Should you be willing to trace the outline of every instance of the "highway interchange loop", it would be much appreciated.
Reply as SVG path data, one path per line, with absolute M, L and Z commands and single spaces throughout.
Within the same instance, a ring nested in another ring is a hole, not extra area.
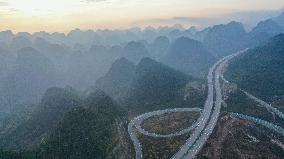
M 246 50 L 227 56 L 217 62 L 211 67 L 207 76 L 208 93 L 206 101 L 204 105 L 204 109 L 202 110 L 198 108 L 176 108 L 172 109 L 160 110 L 143 114 L 131 120 L 128 126 L 128 132 L 133 143 L 135 149 L 136 155 L 136 159 L 143 159 L 142 146 L 137 137 L 138 132 L 144 135 L 153 137 L 164 138 L 177 136 L 192 132 L 190 136 L 186 141 L 179 149 L 171 158 L 174 159 L 184 159 L 182 158 L 190 159 L 194 158 L 202 148 L 213 131 L 213 130 L 217 123 L 223 101 L 221 89 L 220 78 L 222 78 L 225 82 L 229 82 L 223 78 L 223 73 L 226 65 L 230 60 L 239 55 L 247 51 L 247 48 Z M 151 133 L 143 129 L 141 126 L 144 120 L 149 118 L 153 116 L 158 116 L 166 113 L 177 112 L 191 112 L 189 111 L 201 112 L 200 116 L 197 121 L 187 128 L 178 132 L 165 135 L 153 133 Z M 249 120 L 254 122 L 265 126 L 283 135 L 283 128 L 263 120 L 241 114 L 235 113 L 230 113 L 231 117 L 237 117 L 242 119 Z M 283 114 L 275 108 L 259 99 L 245 92 L 249 97 L 262 105 L 279 116 L 283 118 Z
M 139 116 L 134 119 L 136 124 L 135 125 L 136 129 L 137 127 L 138 132 L 142 133 L 144 135 L 153 137 L 168 138 L 182 135 L 188 133 L 196 127 L 198 123 L 196 122 L 192 124 L 193 125 L 185 129 L 178 132 L 165 135 L 155 133 L 151 133 L 145 130 L 141 127 L 142 122 L 147 119 L 154 116 L 157 116 L 168 113 L 185 112 L 199 112 L 199 113 L 203 110 L 199 108 L 175 108 L 173 109 L 169 109 L 156 111 L 148 113 L 143 114 Z

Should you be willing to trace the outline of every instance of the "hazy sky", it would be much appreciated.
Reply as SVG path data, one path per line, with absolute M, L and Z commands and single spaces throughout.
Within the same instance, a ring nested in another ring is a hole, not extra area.
M 108 28 L 127 28 L 135 26 L 140 26 L 144 27 L 148 25 L 158 26 L 159 25 L 171 25 L 175 23 L 183 23 L 185 26 L 194 25 L 201 27 L 233 18 L 251 23 L 258 18 L 260 19 L 275 15 L 279 12 L 274 12 L 284 7 L 284 0 L 0 0 L 0 30 L 25 31 L 33 32 L 41 30 L 52 31 L 61 31 L 65 32 L 75 28 L 87 29 Z

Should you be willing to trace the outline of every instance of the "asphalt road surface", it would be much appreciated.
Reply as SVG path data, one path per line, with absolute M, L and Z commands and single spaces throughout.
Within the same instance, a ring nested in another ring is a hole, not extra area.
M 133 143 L 135 149 L 136 155 L 136 159 L 142 159 L 143 156 L 142 151 L 142 146 L 137 137 L 137 132 L 141 133 L 144 135 L 153 137 L 166 138 L 183 135 L 184 134 L 188 133 L 197 126 L 197 122 L 192 125 L 189 127 L 183 130 L 179 131 L 178 132 L 165 135 L 163 135 L 155 133 L 150 133 L 142 128 L 141 125 L 145 119 L 147 119 L 154 116 L 157 116 L 168 113 L 181 112 L 199 112 L 203 111 L 199 108 L 173 108 L 175 109 L 171 109 L 161 110 L 155 111 L 143 114 L 136 117 L 132 120 L 130 122 L 128 125 L 128 132 Z
M 224 68 L 229 60 L 230 60 L 240 54 L 244 52 L 243 51 L 232 55 L 230 55 L 224 58 L 219 61 L 213 66 L 215 70 L 213 71 L 213 75 L 211 76 L 213 83 L 211 87 L 213 86 L 214 91 L 213 92 L 213 99 L 211 98 L 209 103 L 214 103 L 210 106 L 213 107 L 211 112 L 207 111 L 204 112 L 210 112 L 205 114 L 207 121 L 208 122 L 203 124 L 205 125 L 202 125 L 203 129 L 198 129 L 198 130 L 194 136 L 191 136 L 188 141 L 189 142 L 184 145 L 184 150 L 183 150 L 180 155 L 180 151 L 176 154 L 179 154 L 172 157 L 175 159 L 179 159 L 183 158 L 190 159 L 194 158 L 202 148 L 213 131 L 213 130 L 217 123 L 221 108 L 222 102 L 222 95 L 220 82 L 220 78 L 222 75 Z
M 146 119 L 153 116 L 159 115 L 170 112 L 200 111 L 195 108 L 181 108 L 161 110 L 147 113 L 141 115 L 135 118 L 129 123 L 128 128 L 128 132 L 130 136 L 134 146 L 136 153 L 136 159 L 142 159 L 142 148 L 141 144 L 138 139 L 136 133 L 141 133 L 147 136 L 158 137 L 171 137 L 181 135 L 190 132 L 192 129 L 193 131 L 191 135 L 184 144 L 180 148 L 172 157 L 172 159 L 180 159 L 184 158 L 189 159 L 194 158 L 195 156 L 202 148 L 211 134 L 218 120 L 222 103 L 222 96 L 220 82 L 220 78 L 224 76 L 222 74 L 226 65 L 228 61 L 242 53 L 246 51 L 246 50 L 227 56 L 217 62 L 211 67 L 207 76 L 207 80 L 208 90 L 207 98 L 203 109 L 201 114 L 196 123 L 184 130 L 175 133 L 164 135 L 154 133 L 150 133 L 145 130 L 141 127 L 141 123 Z

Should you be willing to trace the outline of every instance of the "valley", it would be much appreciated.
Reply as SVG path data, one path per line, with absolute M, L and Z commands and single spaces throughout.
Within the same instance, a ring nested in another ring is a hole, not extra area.
M 222 100 L 222 96 L 220 84 L 220 78 L 224 69 L 225 64 L 230 60 L 236 56 L 240 54 L 245 52 L 246 50 L 240 52 L 226 57 L 220 60 L 211 67 L 207 77 L 208 91 L 208 95 L 203 109 L 201 115 L 198 119 L 196 123 L 191 126 L 188 130 L 188 132 L 193 129 L 194 129 L 192 133 L 183 146 L 180 147 L 178 152 L 172 156 L 173 159 L 180 159 L 184 157 L 187 158 L 194 158 L 195 156 L 201 149 L 211 134 L 217 122 L 220 112 Z M 146 119 L 152 116 L 157 115 L 161 115 L 172 110 L 164 110 L 162 111 L 157 111 L 144 114 L 137 117 L 131 121 L 128 127 L 128 130 L 134 144 L 136 152 L 136 158 L 142 158 L 142 149 L 141 144 L 136 136 L 136 132 L 133 129 L 134 125 L 138 131 L 144 135 L 154 137 L 170 137 L 178 135 L 183 135 L 183 133 L 178 132 L 174 134 L 165 135 L 161 135 L 153 133 L 150 133 L 141 128 L 141 123 Z M 187 110 L 172 109 L 173 112 L 179 111 L 183 112 Z M 187 109 L 191 110 L 190 108 Z
M 265 11 L 260 10 L 243 13 L 234 13 L 243 18 L 255 19 L 252 25 L 230 14 L 216 16 L 221 19 L 210 18 L 176 17 L 171 19 L 172 24 L 168 26 L 166 19 L 145 20 L 145 26 L 134 27 L 135 23 L 119 29 L 94 28 L 90 29 L 78 28 L 64 32 L 49 32 L 52 28 L 37 32 L 16 32 L 12 29 L 0 32 L 0 159 L 201 159 L 257 159 L 261 158 L 282 159 L 284 154 L 284 10 L 268 10 L 264 7 Z M 101 10 L 108 11 L 108 7 L 113 6 L 114 1 L 80 1 L 86 6 L 101 5 L 107 7 Z M 117 23 L 128 19 L 141 17 L 138 10 L 126 17 L 119 14 L 115 16 Z M 7 8 L 14 3 L 0 3 L 0 9 Z M 82 23 L 88 22 L 93 27 L 93 21 L 82 18 Z M 117 2 L 118 6 L 129 6 L 126 2 Z M 106 18 L 100 17 L 97 21 L 105 22 Z M 49 21 L 42 19 L 42 26 Z M 168 13 L 156 11 L 157 15 Z M 173 2 L 163 1 L 164 5 Z M 154 6 L 160 6 L 157 0 Z M 73 25 L 67 21 L 65 25 Z M 204 26 L 196 25 L 203 22 Z M 158 10 L 166 9 L 162 6 Z M 174 4 L 171 9 L 176 9 Z

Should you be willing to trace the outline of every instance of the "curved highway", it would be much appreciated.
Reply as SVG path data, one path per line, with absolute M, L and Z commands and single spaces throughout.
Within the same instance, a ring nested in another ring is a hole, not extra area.
M 140 143 L 135 130 L 133 129 L 135 124 L 135 120 L 131 120 L 129 124 L 128 125 L 128 132 L 133 143 L 136 155 L 135 156 L 136 159 L 142 159 L 142 147 L 141 143 Z
M 183 158 L 187 154 L 192 151 L 197 153 L 202 147 L 213 130 L 215 126 L 219 116 L 221 106 L 222 98 L 220 85 L 219 80 L 220 75 L 223 68 L 226 63 L 231 59 L 239 54 L 239 53 L 225 57 L 217 62 L 211 67 L 207 76 L 208 93 L 204 108 L 200 116 L 195 124 L 188 128 L 179 132 L 166 135 L 163 135 L 154 133 L 150 133 L 141 128 L 141 123 L 146 119 L 152 116 L 159 115 L 169 112 L 176 112 L 193 111 L 193 108 L 171 109 L 161 110 L 143 114 L 135 118 L 130 122 L 128 126 L 128 130 L 136 152 L 136 159 L 142 159 L 142 147 L 137 137 L 136 130 L 135 132 L 134 126 L 137 130 L 137 131 L 145 135 L 155 137 L 171 137 L 180 135 L 188 132 L 195 128 L 189 139 L 186 142 L 172 158 L 177 159 Z M 216 99 L 215 104 L 216 105 L 214 108 L 214 95 Z M 215 77 L 217 80 L 214 81 Z M 211 116 L 212 110 L 213 112 Z
M 270 104 L 269 104 L 258 98 L 243 90 L 242 90 L 247 96 L 256 102 L 260 104 L 259 105 L 264 107 L 269 111 L 274 113 L 279 117 L 283 119 L 284 119 L 284 114 L 276 108 L 274 107 Z
M 223 60 L 221 60 L 219 61 L 211 67 L 207 76 L 208 93 L 206 101 L 204 107 L 204 109 L 201 115 L 198 120 L 198 124 L 194 131 L 193 132 L 190 137 L 183 146 L 181 146 L 179 150 L 172 158 L 175 159 L 179 159 L 183 157 L 187 152 L 192 145 L 193 145 L 195 141 L 199 136 L 204 128 L 210 116 L 211 111 L 213 107 L 214 95 L 213 77 L 213 73 L 218 64 Z
M 144 135 L 154 137 L 164 138 L 168 138 L 182 135 L 188 133 L 196 127 L 198 123 L 196 122 L 192 124 L 193 125 L 183 130 L 179 131 L 178 132 L 165 135 L 155 133 L 151 133 L 145 130 L 141 127 L 141 125 L 143 122 L 145 120 L 151 117 L 156 116 L 157 116 L 168 113 L 181 112 L 199 112 L 203 111 L 199 108 L 173 108 L 175 109 L 171 109 L 156 111 L 152 112 L 143 114 L 139 116 L 135 119 L 134 119 L 136 124 L 135 125 L 136 129 L 137 127 L 138 132 L 142 133 Z
M 251 121 L 261 125 L 269 129 L 273 130 L 283 136 L 284 136 L 284 129 L 281 127 L 272 123 L 266 121 L 261 119 L 257 118 L 242 114 L 236 113 L 231 113 L 230 116 L 233 117 L 241 118 L 242 119 Z
M 256 97 L 244 90 L 240 89 L 240 90 L 246 94 L 246 96 L 258 103 L 260 106 L 265 107 L 268 111 L 273 113 L 277 115 L 279 117 L 283 119 L 284 119 L 284 113 L 283 113 L 276 108 L 262 100 Z M 222 80 L 227 83 L 231 83 L 229 81 L 222 76 L 221 75 Z
M 212 113 L 205 114 L 209 120 L 208 121 L 208 122 L 203 125 L 203 129 L 201 130 L 197 130 L 196 134 L 192 134 L 195 136 L 191 136 L 183 147 L 186 147 L 181 151 L 180 151 L 171 158 L 176 159 L 184 158 L 189 159 L 196 157 L 195 156 L 202 148 L 213 131 L 213 130 L 217 123 L 221 108 L 222 102 L 222 94 L 221 89 L 220 80 L 219 80 L 222 75 L 224 68 L 228 61 L 235 57 L 244 52 L 245 51 L 242 51 L 235 54 L 227 56 L 216 63 L 213 67 L 214 69 L 215 67 L 214 76 L 211 77 L 214 82 L 213 88 L 214 88 L 213 96 L 215 96 L 215 98 L 211 99 L 212 104 L 214 100 L 214 107 L 210 109 L 212 109 Z M 186 148 L 188 150 L 185 152 Z
M 157 116 L 168 113 L 181 112 L 199 112 L 203 111 L 199 108 L 173 108 L 175 109 L 171 109 L 161 110 L 155 111 L 143 114 L 136 117 L 132 120 L 130 122 L 128 125 L 128 132 L 133 143 L 136 155 L 136 159 L 142 159 L 143 156 L 142 151 L 142 146 L 137 136 L 136 132 L 139 132 L 147 136 L 155 137 L 166 138 L 173 137 L 181 135 L 188 133 L 193 129 L 194 129 L 197 124 L 197 122 L 195 123 L 191 126 L 185 129 L 178 132 L 165 135 L 158 134 L 154 133 L 150 133 L 142 128 L 141 125 L 144 120 L 154 116 Z
M 220 113 L 221 107 L 223 101 L 221 89 L 220 78 L 224 79 L 223 75 L 224 69 L 227 63 L 232 59 L 240 54 L 245 52 L 245 50 L 232 55 L 225 57 L 217 62 L 211 67 L 207 76 L 208 93 L 206 101 L 204 107 L 200 116 L 196 122 L 188 128 L 178 132 L 170 134 L 164 135 L 149 132 L 140 127 L 144 120 L 150 117 L 164 114 L 170 112 L 202 111 L 201 109 L 195 108 L 181 108 L 161 110 L 143 114 L 135 118 L 129 123 L 128 127 L 128 131 L 135 148 L 136 154 L 136 159 L 142 159 L 142 147 L 137 137 L 136 132 L 138 132 L 147 136 L 156 137 L 169 137 L 178 136 L 183 134 L 188 133 L 193 130 L 192 134 L 180 148 L 172 157 L 172 159 L 183 159 L 181 158 L 191 159 L 195 157 L 202 148 L 213 131 L 213 130 L 216 125 Z M 280 127 L 271 123 L 255 118 L 235 113 L 230 115 L 232 116 L 239 117 L 245 119 L 253 121 L 257 123 L 271 128 L 279 133 L 283 133 L 283 129 Z M 275 108 L 259 99 L 245 92 L 248 96 L 256 101 L 279 116 L 283 118 L 283 113 L 279 111 Z M 229 81 L 223 80 L 227 83 Z

